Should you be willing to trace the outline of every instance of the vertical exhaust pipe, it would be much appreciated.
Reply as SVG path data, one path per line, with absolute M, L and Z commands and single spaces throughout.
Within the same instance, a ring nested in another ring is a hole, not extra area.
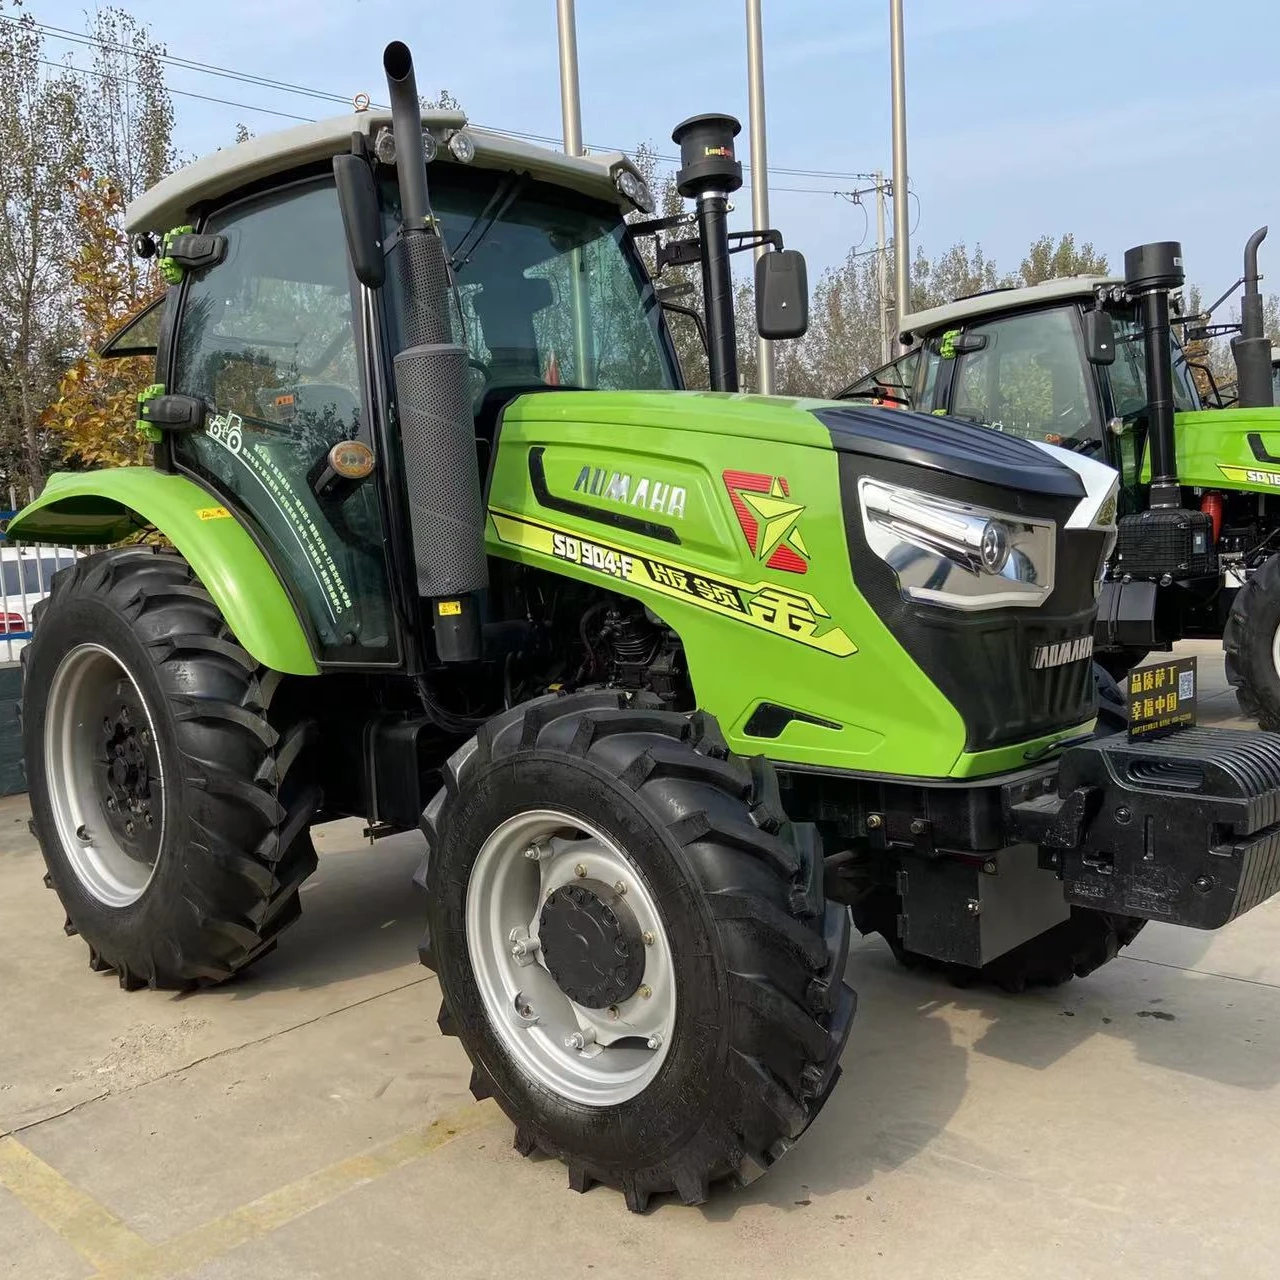
M 1241 407 L 1268 407 L 1274 404 L 1270 340 L 1265 336 L 1263 299 L 1259 290 L 1258 249 L 1269 231 L 1265 225 L 1253 233 L 1247 242 L 1244 254 L 1244 293 L 1241 305 L 1241 331 L 1232 342 L 1232 353 L 1237 371 L 1238 402 Z
M 1152 508 L 1179 508 L 1181 498 L 1178 480 L 1174 420 L 1169 294 L 1183 285 L 1185 279 L 1181 246 L 1176 242 L 1158 242 L 1133 248 L 1125 252 L 1125 288 L 1128 295 L 1137 299 L 1141 306 L 1146 362 L 1148 432 L 1152 477 L 1150 504 Z
M 701 248 L 704 306 L 708 341 L 711 390 L 737 392 L 739 388 L 732 274 L 730 269 L 727 224 L 728 196 L 742 186 L 742 166 L 735 158 L 734 139 L 741 131 L 740 121 L 729 115 L 705 114 L 689 118 L 676 127 L 671 138 L 681 149 L 681 167 L 675 178 L 680 195 L 695 200 Z
M 476 661 L 481 656 L 481 629 L 477 593 L 487 586 L 483 511 L 466 349 L 454 342 L 446 252 L 431 214 L 422 133 L 422 119 L 411 54 L 405 43 L 394 41 L 383 52 L 390 101 L 401 212 L 400 238 L 392 254 L 399 327 L 398 352 L 394 360 L 395 393 L 403 451 L 419 594 L 431 611 L 437 658 L 446 663 Z

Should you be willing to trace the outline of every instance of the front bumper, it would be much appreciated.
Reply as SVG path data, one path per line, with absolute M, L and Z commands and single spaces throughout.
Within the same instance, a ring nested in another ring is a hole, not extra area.
M 1045 791 L 1042 779 L 1010 784 L 1005 788 L 1006 814 L 1015 837 L 1039 844 L 1041 867 L 1057 872 L 1069 904 L 1203 929 L 1217 929 L 1280 891 L 1280 733 L 1190 727 L 1158 740 L 1131 742 L 1119 734 L 1066 749 L 1058 763 L 1056 789 Z

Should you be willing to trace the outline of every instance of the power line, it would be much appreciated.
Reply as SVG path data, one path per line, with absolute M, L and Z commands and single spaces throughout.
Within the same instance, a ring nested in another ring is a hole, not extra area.
M 300 122 L 310 122 L 315 118 L 296 115 L 269 108 L 256 106 L 184 90 L 171 89 L 167 92 L 212 103 L 233 107 L 238 109 L 281 117 Z M 44 59 L 37 59 L 38 64 L 64 73 L 114 79 L 119 83 L 137 87 L 143 87 L 138 81 L 65 63 L 57 63 Z
M 173 55 L 165 52 L 153 54 L 158 61 L 176 68 L 231 80 L 279 92 L 284 92 L 351 107 L 353 99 L 349 96 Z M 49 24 L 35 22 L 26 24 L 8 15 L 0 15 L 0 21 L 25 26 L 55 39 L 95 49 L 100 48 L 138 57 L 138 50 L 129 45 L 97 38 Z M 771 172 L 786 176 L 859 181 L 873 178 L 874 174 L 818 170 L 774 165 Z M 302 121 L 314 119 L 268 108 L 255 107 L 189 91 L 170 89 L 173 94 Z M 520 139 L 560 147 L 563 140 L 551 136 L 492 127 L 476 123 L 476 127 Z M 679 165 L 681 158 L 653 152 L 655 161 L 668 165 Z M 591 150 L 630 152 L 635 148 L 609 147 L 591 143 Z M 384 104 L 370 103 L 376 109 L 387 110 Z M 749 172 L 752 165 L 744 162 L 743 169 Z

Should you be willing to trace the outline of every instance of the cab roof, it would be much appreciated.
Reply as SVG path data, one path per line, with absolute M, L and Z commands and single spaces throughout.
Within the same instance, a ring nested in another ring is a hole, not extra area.
M 1049 280 L 1033 286 L 994 289 L 903 317 L 900 330 L 903 340 L 908 341 L 927 335 L 940 328 L 957 327 L 971 320 L 994 313 L 1022 309 L 1075 298 L 1092 298 L 1100 288 L 1107 289 L 1124 285 L 1121 278 L 1097 275 L 1079 275 Z
M 206 155 L 170 175 L 130 203 L 126 210 L 127 230 L 161 232 L 190 221 L 197 206 L 222 198 L 246 186 L 349 151 L 353 133 L 361 133 L 372 143 L 380 129 L 391 126 L 391 112 L 384 110 L 368 110 L 314 122 L 253 138 Z M 487 129 L 466 127 L 475 144 L 474 168 L 527 170 L 535 178 L 629 208 L 616 189 L 614 174 L 619 165 L 636 171 L 631 161 L 620 151 L 574 157 Z M 464 113 L 448 110 L 424 110 L 422 125 L 441 140 L 467 124 Z M 443 144 L 431 166 L 458 163 Z

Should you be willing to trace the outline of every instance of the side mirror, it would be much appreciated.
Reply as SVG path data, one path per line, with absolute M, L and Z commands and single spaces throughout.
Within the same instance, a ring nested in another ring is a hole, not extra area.
M 372 289 L 379 289 L 385 282 L 386 268 L 382 242 L 381 219 L 373 176 L 369 164 L 362 158 L 353 154 L 343 154 L 333 157 L 334 173 L 349 255 L 354 273 L 362 285 Z
M 774 250 L 763 254 L 756 262 L 755 291 L 757 327 L 760 336 L 769 339 L 792 339 L 804 335 L 808 326 L 808 296 L 806 263 L 802 254 L 794 250 Z
M 1086 312 L 1084 316 L 1084 336 L 1086 356 L 1089 363 L 1100 366 L 1108 366 L 1114 363 L 1116 357 L 1114 325 L 1110 314 L 1099 309 Z

